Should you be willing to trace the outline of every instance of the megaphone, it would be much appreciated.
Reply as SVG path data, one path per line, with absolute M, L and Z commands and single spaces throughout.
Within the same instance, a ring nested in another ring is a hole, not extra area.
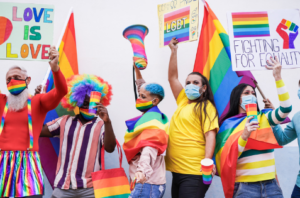
M 130 41 L 133 49 L 134 55 L 134 61 L 138 69 L 142 70 L 146 68 L 148 63 L 147 61 L 147 57 L 145 52 L 144 41 L 145 36 L 147 35 L 149 31 L 147 27 L 143 25 L 134 25 L 127 27 L 123 32 L 123 36 Z

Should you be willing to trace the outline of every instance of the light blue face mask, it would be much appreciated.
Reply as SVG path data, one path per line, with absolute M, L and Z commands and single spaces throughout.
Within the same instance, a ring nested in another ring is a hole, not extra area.
M 188 84 L 190 85 L 186 85 L 185 90 L 186 96 L 187 96 L 189 100 L 194 100 L 200 97 L 202 95 L 199 93 L 200 87 L 193 84 Z
M 253 95 L 249 95 L 247 96 L 243 96 L 242 99 L 241 107 L 245 110 L 246 110 L 245 105 L 250 104 L 256 104 L 257 102 L 257 100 L 255 96 Z
M 298 96 L 300 100 L 300 87 L 298 90 Z

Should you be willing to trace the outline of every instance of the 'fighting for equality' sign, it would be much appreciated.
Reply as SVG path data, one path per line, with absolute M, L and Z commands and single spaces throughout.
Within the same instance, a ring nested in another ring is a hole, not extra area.
M 277 56 L 282 65 L 283 68 L 300 68 L 300 40 L 299 31 L 300 23 L 299 10 L 293 9 L 289 10 L 258 11 L 250 12 L 233 12 L 227 13 L 227 20 L 228 18 L 230 44 L 232 67 L 233 71 L 256 70 L 265 70 L 266 61 L 272 56 Z
M 0 59 L 29 60 L 40 60 L 49 61 L 48 52 L 51 45 L 53 41 L 53 27 L 54 11 L 54 7 L 49 5 L 30 4 L 12 3 L 0 3 Z

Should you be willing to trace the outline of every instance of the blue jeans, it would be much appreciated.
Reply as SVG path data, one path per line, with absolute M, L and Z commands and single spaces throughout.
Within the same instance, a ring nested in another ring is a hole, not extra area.
M 300 189 L 296 184 L 293 191 L 293 192 L 291 196 L 291 198 L 300 198 Z
M 128 197 L 131 198 L 162 198 L 165 192 L 166 186 L 165 184 L 161 185 L 156 185 L 144 183 L 144 184 L 137 183 L 135 186 L 134 190 L 132 191 L 130 196 Z
M 235 183 L 234 192 L 233 198 L 250 198 L 248 197 L 255 198 L 283 198 L 283 196 L 282 191 L 277 182 L 274 178 L 273 180 L 270 180 L 258 182 L 248 182 L 250 183 L 243 182 L 239 183 Z

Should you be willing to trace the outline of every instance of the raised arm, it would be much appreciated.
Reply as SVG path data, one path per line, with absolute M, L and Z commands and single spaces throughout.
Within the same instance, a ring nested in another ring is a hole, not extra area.
M 136 78 L 136 82 L 135 82 L 138 89 L 138 93 L 140 90 L 141 86 L 145 83 L 146 83 L 142 76 L 142 75 L 139 69 L 136 67 L 135 62 L 133 62 L 134 70 L 135 68 Z
M 171 54 L 170 58 L 168 74 L 168 78 L 170 85 L 171 89 L 176 100 L 180 92 L 182 91 L 183 87 L 179 81 L 178 79 L 178 75 L 177 56 L 177 52 L 178 46 L 177 44 L 178 42 L 175 37 L 170 41 L 169 46 L 171 50 Z
M 48 111 L 49 111 L 57 107 L 62 98 L 66 95 L 68 91 L 66 81 L 64 76 L 60 70 L 59 66 L 58 65 L 59 52 L 52 46 L 50 49 L 49 56 L 51 61 L 49 62 L 53 75 L 55 88 L 45 94 L 42 94 L 41 99 L 41 106 L 43 110 Z
M 282 66 L 275 55 L 275 61 L 271 56 L 271 61 L 268 61 L 269 66 L 266 66 L 267 69 L 273 70 L 273 75 L 275 79 L 276 83 L 276 86 L 280 103 L 280 106 L 276 109 L 267 113 L 267 117 L 269 121 L 270 125 L 274 126 L 283 122 L 292 110 L 292 105 L 291 100 L 289 96 L 289 94 L 281 77 L 281 70 Z

